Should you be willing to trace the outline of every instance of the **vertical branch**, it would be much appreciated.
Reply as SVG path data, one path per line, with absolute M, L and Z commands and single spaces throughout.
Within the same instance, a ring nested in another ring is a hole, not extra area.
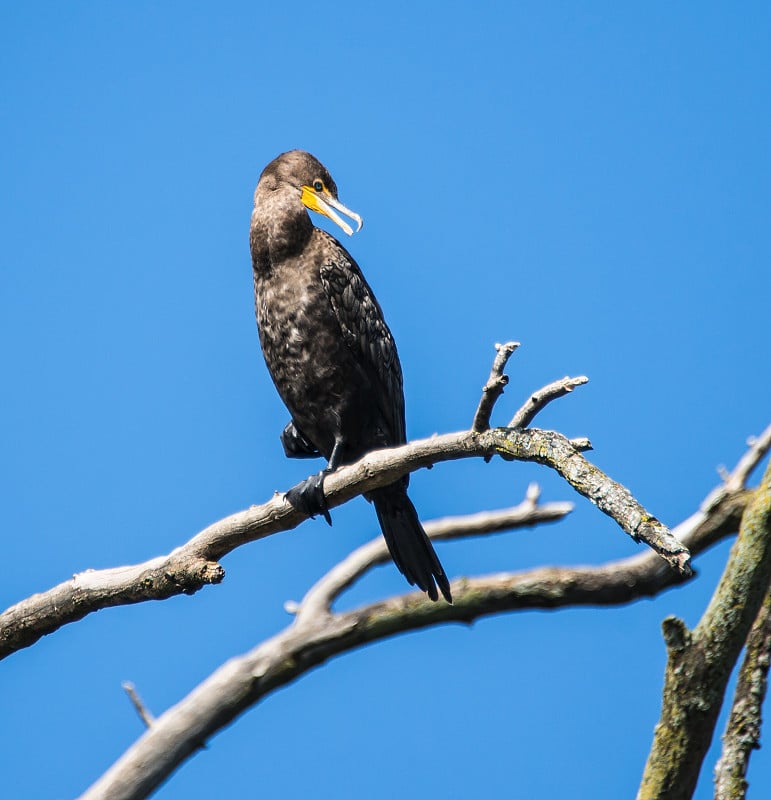
M 489 377 L 484 387 L 481 399 L 475 414 L 471 429 L 476 432 L 482 432 L 488 430 L 490 426 L 490 419 L 493 408 L 508 382 L 508 377 L 503 372 L 510 357 L 519 346 L 519 342 L 508 342 L 504 344 L 496 344 L 497 355 L 494 360 Z
M 766 594 L 760 611 L 747 640 L 746 653 L 739 674 L 731 712 L 723 739 L 723 749 L 715 770 L 715 800 L 744 800 L 748 786 L 746 776 L 752 750 L 760 747 L 761 711 L 767 688 L 769 666 L 771 662 L 771 588 Z
M 729 676 L 760 607 L 771 577 L 771 463 L 743 517 L 740 531 L 721 579 L 706 611 L 695 629 L 691 633 L 682 621 L 671 617 L 664 621 L 663 630 L 668 652 L 662 711 L 638 795 L 638 800 L 688 800 L 694 791 L 703 759 L 710 744 Z

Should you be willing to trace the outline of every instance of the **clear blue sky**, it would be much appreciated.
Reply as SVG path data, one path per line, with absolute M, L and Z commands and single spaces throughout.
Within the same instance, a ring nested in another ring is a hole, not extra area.
M 771 131 L 771 13 L 767 4 L 508 3 L 252 3 L 4 3 L 0 12 L 0 337 L 3 343 L 2 446 L 3 607 L 83 570 L 137 562 L 168 551 L 211 522 L 287 488 L 307 474 L 310 463 L 285 461 L 277 436 L 287 419 L 262 363 L 253 315 L 248 226 L 254 186 L 263 166 L 283 149 L 308 148 L 330 168 L 345 203 L 363 215 L 366 227 L 348 244 L 377 293 L 398 342 L 405 372 L 408 430 L 412 438 L 468 427 L 497 341 L 519 339 L 498 423 L 534 388 L 566 374 L 588 374 L 590 383 L 543 414 L 539 424 L 593 439 L 594 459 L 670 525 L 688 516 L 717 481 L 716 466 L 736 463 L 746 440 L 771 421 L 769 350 Z M 684 589 L 625 608 L 516 614 L 402 637 L 337 659 L 262 703 L 214 740 L 157 793 L 159 798 L 265 797 L 617 798 L 634 796 L 657 718 L 665 655 L 659 621 L 672 612 L 696 623 L 725 558 L 726 546 L 699 560 L 700 579 Z M 3 796 L 66 799 L 85 789 L 142 731 L 119 685 L 130 678 L 155 714 L 174 703 L 219 664 L 287 624 L 282 606 L 377 529 L 373 509 L 360 499 L 335 512 L 332 530 L 317 520 L 226 557 L 227 580 L 192 597 L 99 612 L 0 664 Z M 543 468 L 480 462 L 444 465 L 413 476 L 412 495 L 424 518 L 511 505 L 536 478 L 547 500 L 576 499 L 576 514 L 558 526 L 439 547 L 452 577 L 549 564 L 601 563 L 639 548 Z M 404 590 L 400 576 L 387 565 L 352 593 L 349 604 Z M 771 796 L 771 749 L 752 756 L 752 797 Z M 697 797 L 711 798 L 712 749 Z

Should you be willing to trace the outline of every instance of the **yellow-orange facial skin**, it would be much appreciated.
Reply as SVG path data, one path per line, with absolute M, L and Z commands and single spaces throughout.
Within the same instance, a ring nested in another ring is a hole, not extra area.
M 349 209 L 333 197 L 325 187 L 321 191 L 317 191 L 311 186 L 303 185 L 301 199 L 304 205 L 311 210 L 326 216 L 341 228 L 349 236 L 354 233 L 353 229 L 336 213 L 334 208 L 357 223 L 356 232 L 360 231 L 363 224 L 361 216 Z

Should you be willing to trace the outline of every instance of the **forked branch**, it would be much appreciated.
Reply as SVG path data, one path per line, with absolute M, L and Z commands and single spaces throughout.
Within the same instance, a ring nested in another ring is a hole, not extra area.
M 306 519 L 277 493 L 271 500 L 218 521 L 169 554 L 136 565 L 96 571 L 87 570 L 45 592 L 31 596 L 0 613 L 0 659 L 31 644 L 42 637 L 99 609 L 193 593 L 208 584 L 220 583 L 225 573 L 218 561 L 237 547 L 295 527 Z M 453 433 L 412 442 L 398 448 L 373 452 L 327 476 L 324 487 L 330 509 L 362 493 L 389 484 L 406 473 L 444 461 L 498 455 L 512 460 L 534 461 L 555 469 L 568 483 L 614 519 L 632 537 L 649 545 L 674 567 L 685 574 L 690 570 L 688 550 L 631 496 L 629 492 L 580 455 L 591 446 L 587 439 L 568 440 L 559 433 L 534 429 L 512 430 L 503 428 Z M 500 345 L 477 415 L 480 426 L 489 415 L 503 385 L 503 368 L 516 344 Z M 563 393 L 544 387 L 519 412 L 530 418 L 551 399 Z M 584 379 L 570 379 L 578 386 Z
M 707 609 L 695 629 L 690 632 L 681 620 L 671 617 L 664 620 L 664 636 L 668 651 L 662 710 L 637 800 L 688 800 L 694 791 L 703 759 L 710 744 L 730 674 L 767 591 L 771 574 L 771 465 L 769 465 L 759 488 L 755 491 L 743 517 L 738 537 L 718 586 Z
M 295 608 L 296 620 L 284 631 L 244 655 L 227 662 L 183 700 L 156 719 L 151 727 L 80 800 L 138 800 L 147 796 L 210 737 L 264 697 L 332 657 L 398 633 L 447 622 L 469 622 L 491 614 L 521 609 L 550 608 L 580 605 L 617 605 L 657 593 L 689 578 L 671 569 L 652 551 L 597 567 L 567 568 L 541 568 L 525 572 L 456 580 L 452 584 L 454 604 L 434 603 L 418 592 L 399 596 L 343 613 L 333 613 L 329 606 L 337 594 L 380 561 L 383 554 L 379 542 L 365 545 L 324 576 Z M 697 553 L 736 530 L 751 493 L 740 489 L 724 494 L 720 501 L 693 515 L 673 532 Z M 478 519 L 455 519 L 449 526 L 454 536 L 495 529 L 497 525 L 477 527 Z M 425 527 L 437 539 L 447 528 L 447 521 Z M 519 508 L 544 509 L 532 494 Z

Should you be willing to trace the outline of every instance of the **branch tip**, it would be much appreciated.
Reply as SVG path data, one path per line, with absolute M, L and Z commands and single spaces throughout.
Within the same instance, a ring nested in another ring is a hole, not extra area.
M 148 729 L 154 724 L 155 718 L 152 714 L 146 707 L 137 693 L 134 684 L 127 681 L 122 683 L 122 687 L 126 693 L 140 718 Z
M 693 570 L 691 562 L 691 553 L 685 548 L 683 551 L 673 556 L 670 562 L 675 569 L 686 577 L 691 577 L 693 574 Z
M 588 382 L 588 377 L 584 376 L 571 377 L 566 376 L 561 379 L 553 382 L 543 387 L 531 395 L 528 399 L 519 409 L 512 418 L 508 426 L 509 428 L 520 429 L 528 427 L 540 411 L 552 401 L 571 392 L 576 388 Z
M 682 619 L 674 616 L 668 616 L 662 622 L 662 632 L 667 649 L 671 652 L 681 652 L 691 645 L 691 633 Z
M 585 452 L 593 450 L 593 445 L 588 437 L 577 437 L 569 440 L 571 445 L 579 452 Z
M 527 488 L 524 500 L 533 506 L 537 506 L 541 496 L 541 488 L 537 482 L 531 482 Z
M 504 344 L 495 344 L 496 355 L 487 381 L 482 391 L 482 395 L 472 425 L 472 431 L 481 432 L 488 430 L 490 426 L 490 419 L 493 408 L 508 382 L 508 377 L 503 372 L 510 357 L 516 349 L 520 346 L 520 342 L 508 342 Z

